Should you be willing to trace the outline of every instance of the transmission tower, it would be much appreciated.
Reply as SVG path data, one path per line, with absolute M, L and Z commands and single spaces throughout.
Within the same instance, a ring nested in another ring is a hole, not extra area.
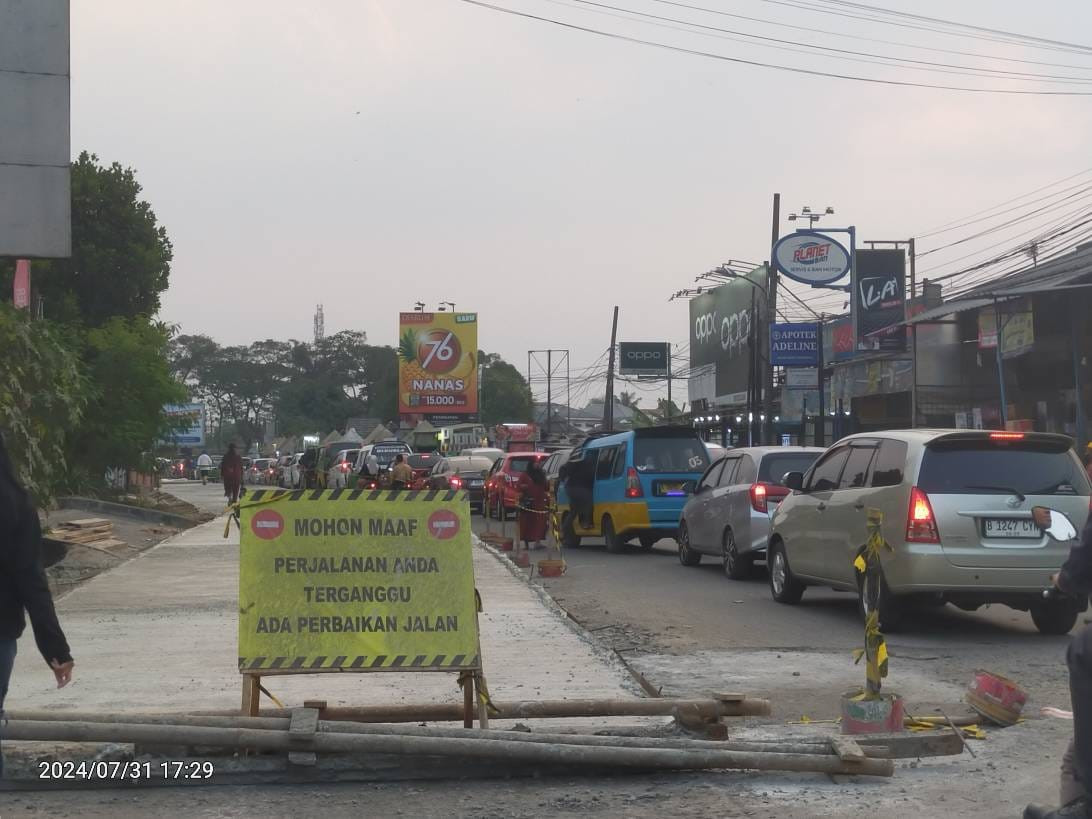
M 325 332 L 324 327 L 324 313 L 322 304 L 317 304 L 314 316 L 314 340 L 316 345 L 324 339 Z

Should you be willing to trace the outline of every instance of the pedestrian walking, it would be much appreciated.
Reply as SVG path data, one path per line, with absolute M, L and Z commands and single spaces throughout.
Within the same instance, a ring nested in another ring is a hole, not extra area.
M 397 454 L 394 460 L 394 465 L 391 471 L 391 489 L 405 489 L 412 485 L 413 479 L 413 470 L 405 461 L 404 454 Z
M 234 505 L 238 501 L 243 477 L 243 464 L 241 456 L 237 453 L 235 443 L 230 443 L 228 449 L 221 462 L 221 475 L 224 487 L 224 493 L 230 505 Z
M 1092 717 L 1092 627 L 1085 627 L 1071 639 L 1067 652 L 1074 733 L 1061 764 L 1061 807 L 1052 810 L 1029 804 L 1024 813 L 1025 819 L 1064 819 L 1074 817 L 1092 819 Z M 1071 549 L 1069 557 L 1058 574 L 1053 577 L 1054 586 L 1064 595 L 1083 596 L 1092 593 L 1092 517 L 1083 530 L 1079 545 Z
M 517 482 L 517 490 L 520 494 L 519 519 L 519 529 L 520 537 L 528 550 L 534 542 L 537 549 L 546 538 L 547 520 L 548 485 L 545 473 L 537 462 L 532 461 Z
M 58 622 L 43 565 L 41 550 L 41 530 L 37 511 L 25 489 L 19 483 L 0 435 L 0 713 L 1 717 L 17 650 L 17 641 L 25 629 L 27 614 L 29 616 L 37 647 L 55 676 L 58 688 L 64 687 L 71 679 L 74 664 L 66 638 Z M 3 761 L 0 755 L 0 777 L 3 773 Z
M 202 484 L 207 486 L 209 469 L 213 466 L 211 457 L 206 451 L 202 451 L 201 455 L 197 458 L 197 465 Z

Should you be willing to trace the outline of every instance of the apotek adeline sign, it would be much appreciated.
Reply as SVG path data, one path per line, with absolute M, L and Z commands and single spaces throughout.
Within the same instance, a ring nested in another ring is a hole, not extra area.
M 819 363 L 819 329 L 817 323 L 778 323 L 770 326 L 770 346 L 771 362 L 773 366 L 798 367 L 816 367 Z
M 667 376 L 669 372 L 670 346 L 665 342 L 620 342 L 619 347 L 619 367 L 618 372 L 623 375 Z
M 850 269 L 850 254 L 843 245 L 828 236 L 812 231 L 799 231 L 781 238 L 774 246 L 773 255 L 778 268 L 783 274 L 796 281 L 811 285 L 831 284 L 846 275 Z

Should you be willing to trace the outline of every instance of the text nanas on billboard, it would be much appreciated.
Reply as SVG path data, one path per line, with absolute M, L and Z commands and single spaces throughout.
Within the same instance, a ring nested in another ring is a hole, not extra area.
M 761 290 L 744 281 L 729 282 L 690 300 L 690 362 L 692 368 L 713 365 L 716 370 L 714 395 L 690 395 L 691 401 L 704 398 L 711 401 L 747 391 L 750 366 L 749 342 L 755 329 L 753 325 L 754 317 L 765 313 L 765 300 Z M 759 268 L 746 275 L 748 279 L 764 287 L 765 268 Z
M 477 315 L 473 313 L 413 313 L 400 314 L 399 351 L 399 414 L 412 421 L 426 419 L 434 422 L 448 416 L 471 417 L 477 415 Z

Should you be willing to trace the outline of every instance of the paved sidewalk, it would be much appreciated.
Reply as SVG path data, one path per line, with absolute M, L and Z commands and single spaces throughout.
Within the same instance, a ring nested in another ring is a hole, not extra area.
M 47 708 L 110 711 L 170 711 L 240 707 L 241 679 L 237 669 L 238 530 L 233 526 L 228 540 L 223 538 L 225 518 L 221 517 L 170 539 L 68 594 L 57 606 L 76 661 L 73 684 L 58 692 L 29 634 L 22 640 L 6 706 L 11 710 Z M 639 696 L 639 691 L 623 666 L 582 637 L 560 611 L 481 546 L 474 549 L 475 578 L 486 609 L 480 616 L 483 659 L 491 694 L 498 700 Z M 287 705 L 299 705 L 306 699 L 326 699 L 332 706 L 462 701 L 454 674 L 373 673 L 369 674 L 324 674 L 264 678 L 264 685 Z

